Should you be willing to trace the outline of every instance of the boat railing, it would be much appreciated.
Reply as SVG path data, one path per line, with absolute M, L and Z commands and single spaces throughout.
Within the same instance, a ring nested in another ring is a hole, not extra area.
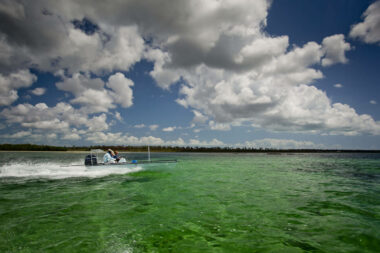
M 98 154 L 101 153 L 105 153 L 105 151 L 101 149 L 92 149 L 90 150 L 91 158 L 91 164 L 93 167 L 94 163 L 93 165 L 93 161 L 92 157 L 95 152 L 96 156 L 95 154 L 96 157 L 96 160 L 98 163 L 99 159 Z

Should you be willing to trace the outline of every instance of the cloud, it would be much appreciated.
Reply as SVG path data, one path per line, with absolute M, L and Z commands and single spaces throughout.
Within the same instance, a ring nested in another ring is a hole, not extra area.
M 37 77 L 28 70 L 19 70 L 19 71 L 11 73 L 7 75 L 4 75 L 0 74 L 0 106 L 6 106 L 11 104 L 17 100 L 18 99 L 18 95 L 17 90 L 20 88 L 25 88 L 31 86 L 37 79 Z
M 215 145 L 220 142 L 214 139 L 213 141 L 209 142 L 201 142 L 193 140 L 187 143 L 181 138 L 174 140 L 164 140 L 160 138 L 152 136 L 147 136 L 139 137 L 133 136 L 119 132 L 115 133 L 107 132 L 109 133 L 101 132 L 95 132 L 87 134 L 86 140 L 95 143 L 102 143 L 116 145 L 145 145 L 176 146 L 183 146 L 194 145 L 190 143 L 195 143 L 198 145 Z
M 150 61 L 155 63 L 152 71 L 150 71 L 150 74 L 154 79 L 156 81 L 157 85 L 163 89 L 169 89 L 172 84 L 179 80 L 180 76 L 179 71 L 174 69 L 168 68 L 166 68 L 168 62 L 170 62 L 170 57 L 169 53 L 161 51 L 160 49 L 153 49 L 149 48 L 145 54 L 145 58 Z
M 80 73 L 75 73 L 70 77 L 63 76 L 63 80 L 60 82 L 56 82 L 56 86 L 58 89 L 72 93 L 73 95 L 77 97 L 87 90 L 100 90 L 100 91 L 104 89 L 104 82 L 99 78 L 92 78 L 88 75 Z
M 122 118 L 120 113 L 119 112 L 115 112 L 115 118 L 121 122 L 122 122 Z
M 339 83 L 338 83 L 333 86 L 336 88 L 343 88 L 343 85 Z
M 113 100 L 108 94 L 107 90 L 99 90 L 89 89 L 87 90 L 86 90 L 77 97 L 71 100 L 70 102 L 74 104 L 79 104 L 83 107 L 81 108 L 88 113 L 104 112 L 108 112 L 110 108 L 111 109 L 115 108 L 117 107 L 113 104 Z
M 156 124 L 152 124 L 154 125 L 150 125 L 149 127 L 151 131 L 154 131 L 160 126 Z
M 240 51 L 235 59 L 235 62 L 240 65 L 245 66 L 248 70 L 251 69 L 257 68 L 266 64 L 270 62 L 273 58 L 281 55 L 285 53 L 287 48 L 289 44 L 289 40 L 287 36 L 275 37 L 266 37 L 262 36 L 252 41 L 248 44 L 243 47 Z
M 352 107 L 337 103 L 332 103 L 325 93 L 311 84 L 315 81 L 323 78 L 323 74 L 311 66 L 325 63 L 325 65 L 345 62 L 344 52 L 349 49 L 349 45 L 345 43 L 343 35 L 334 35 L 324 39 L 321 46 L 314 42 L 307 43 L 302 47 L 296 47 L 282 54 L 278 52 L 257 70 L 253 69 L 249 72 L 234 72 L 211 68 L 203 64 L 190 70 L 181 72 L 182 77 L 185 82 L 180 90 L 181 98 L 176 100 L 180 105 L 197 111 L 210 119 L 209 123 L 210 129 L 228 130 L 228 124 L 240 125 L 244 122 L 250 122 L 252 126 L 274 131 L 278 131 L 339 134 L 349 135 L 366 133 L 375 134 L 380 134 L 380 123 L 375 121 L 368 115 L 358 115 Z M 362 120 L 366 121 L 369 125 L 363 126 Z M 334 43 L 339 45 L 334 47 Z M 349 116 L 353 120 L 348 120 Z
M 104 113 L 98 116 L 95 116 L 88 120 L 87 119 L 86 126 L 88 126 L 89 131 L 103 131 L 108 129 L 109 127 L 106 121 L 107 119 L 106 113 L 105 115 Z
M 46 129 L 68 129 L 69 125 L 69 123 L 62 121 L 56 118 L 52 120 L 43 120 L 35 122 L 23 122 L 22 121 L 21 126 L 29 128 Z
M 191 146 L 221 146 L 226 145 L 223 142 L 218 140 L 219 139 L 214 139 L 210 141 L 201 141 L 197 139 L 190 139 L 189 144 Z
M 171 132 L 175 130 L 176 129 L 175 125 L 174 127 L 167 127 L 162 129 L 162 131 L 167 132 Z
M 367 8 L 363 15 L 364 21 L 360 23 L 356 24 L 351 27 L 350 36 L 350 37 L 355 38 L 357 38 L 367 43 L 379 43 L 380 41 L 380 1 L 376 1 Z
M 323 39 L 322 44 L 322 49 L 325 54 L 325 56 L 322 60 L 322 66 L 329 66 L 333 64 L 340 63 L 347 63 L 348 60 L 345 56 L 345 52 L 350 50 L 351 48 L 350 44 L 344 41 L 344 35 L 340 34 L 330 36 Z
M 41 96 L 45 94 L 46 90 L 46 88 L 39 87 L 37 88 L 36 88 L 30 91 L 31 93 L 37 96 Z
M 45 1 L 36 1 L 32 4 L 28 3 L 13 3 L 9 1 L 4 4 L 4 9 L 21 9 L 19 15 L 15 15 L 16 11 L 3 12 L 3 26 L 0 28 L 3 34 L 3 46 L 9 49 L 9 68 L 19 66 L 23 61 L 25 66 L 35 65 L 41 70 L 50 71 L 66 69 L 72 74 L 80 71 L 98 73 L 106 72 L 110 73 L 115 70 L 128 70 L 134 63 L 139 61 L 144 50 L 144 42 L 142 37 L 151 37 L 155 47 L 167 48 L 173 60 L 173 65 L 186 67 L 204 62 L 211 66 L 235 69 L 247 69 L 246 64 L 255 64 L 251 50 L 247 49 L 242 51 L 241 59 L 236 63 L 230 52 L 229 47 L 245 43 L 246 39 L 259 34 L 262 27 L 265 23 L 269 5 L 269 1 L 261 0 L 252 2 L 248 0 L 219 2 L 215 1 L 208 3 L 197 1 L 186 1 L 182 0 L 175 3 L 167 1 L 151 1 L 144 3 L 133 1 L 107 3 L 107 1 L 101 2 L 82 1 L 80 5 L 74 1 L 65 1 L 65 4 Z M 85 29 L 82 24 L 86 23 L 95 28 L 90 31 Z M 235 39 L 239 43 L 230 43 Z M 239 45 L 234 51 L 240 51 Z M 251 60 L 245 61 L 245 55 Z M 19 35 L 24 34 L 24 39 Z M 43 40 L 43 45 L 39 44 Z
M 50 133 L 46 135 L 46 138 L 49 139 L 57 139 L 57 134 L 55 133 Z
M 170 146 L 186 146 L 186 142 L 181 138 L 176 139 L 178 140 L 170 141 L 165 141 L 165 145 Z
M 8 139 L 21 139 L 39 141 L 46 139 L 57 139 L 58 137 L 63 140 L 70 141 L 75 141 L 83 139 L 92 143 L 97 144 L 122 145 L 148 145 L 171 146 L 229 146 L 216 138 L 209 141 L 196 139 L 190 139 L 186 141 L 181 138 L 173 140 L 166 140 L 152 136 L 146 136 L 138 137 L 119 132 L 114 133 L 112 132 L 104 132 L 100 131 L 88 133 L 74 129 L 70 132 L 64 133 L 59 137 L 56 133 L 44 134 L 34 133 L 31 131 L 20 131 L 13 134 L 5 134 L 0 136 L 1 138 Z M 266 138 L 263 139 L 248 141 L 242 144 L 241 143 L 233 144 L 230 146 L 241 147 L 264 148 L 283 149 L 326 149 L 327 147 L 322 144 L 318 144 L 311 141 L 303 141 L 288 139 L 280 139 Z M 84 134 L 84 138 L 80 137 Z M 334 148 L 338 148 L 336 145 Z
M 20 131 L 13 134 L 6 134 L 0 135 L 1 138 L 13 140 L 22 139 L 23 142 L 27 142 L 30 141 L 35 143 L 42 142 L 50 141 L 58 138 L 56 133 L 50 133 L 44 134 L 38 133 L 34 133 L 31 131 Z
M 174 140 L 164 140 L 158 137 L 150 136 L 137 137 L 121 133 L 121 132 L 114 133 L 108 132 L 109 133 L 99 132 L 94 132 L 88 134 L 86 138 L 88 141 L 99 144 L 100 143 L 116 145 L 150 145 L 155 146 L 153 145 L 164 146 L 217 146 L 224 145 L 224 143 L 216 139 L 209 141 L 201 141 L 196 139 L 192 139 L 186 142 L 181 138 Z
M 308 43 L 302 48 L 297 48 L 286 54 L 272 59 L 271 63 L 264 66 L 258 72 L 254 71 L 246 73 L 236 73 L 210 68 L 204 65 L 198 67 L 191 71 L 184 73 L 183 78 L 188 82 L 181 88 L 180 92 L 183 97 L 177 100 L 178 103 L 186 107 L 191 107 L 201 112 L 205 115 L 210 116 L 217 122 L 221 123 L 226 122 L 233 122 L 234 120 L 248 118 L 262 113 L 278 104 L 286 94 L 288 89 L 302 83 L 310 84 L 313 80 L 324 77 L 319 71 L 307 67 L 319 62 L 322 55 L 319 44 L 314 43 Z
M 56 130 L 68 133 L 74 127 L 94 133 L 109 130 L 106 114 L 120 106 L 126 108 L 133 105 L 133 82 L 121 73 L 130 70 L 133 65 L 143 59 L 154 64 L 150 74 L 161 88 L 168 89 L 177 82 L 181 87 L 177 103 L 194 112 L 194 123 L 204 124 L 215 130 L 228 130 L 231 126 L 245 123 L 271 131 L 288 131 L 351 135 L 365 133 L 380 134 L 380 124 L 368 115 L 360 115 L 350 106 L 332 102 L 324 92 L 312 85 L 324 76 L 320 67 L 347 62 L 345 54 L 351 47 L 340 33 L 327 37 L 320 42 L 308 42 L 303 45 L 289 45 L 289 36 L 271 36 L 265 31 L 270 1 L 263 0 L 215 1 L 187 0 L 169 1 L 165 0 L 147 1 L 96 1 L 84 0 L 80 2 L 70 0 L 62 2 L 38 0 L 34 1 L 3 1 L 0 6 L 0 76 L 5 80 L 9 80 L 11 76 L 22 71 L 23 76 L 29 76 L 21 87 L 29 87 L 34 80 L 29 68 L 55 73 L 63 79 L 56 84 L 57 88 L 70 94 L 70 104 L 60 103 L 51 108 L 43 104 L 32 105 L 25 104 L 3 110 L 0 114 L 7 122 L 37 129 L 37 122 L 41 121 L 46 129 L 56 124 Z M 372 29 L 363 29 L 366 35 L 375 35 L 378 24 L 376 16 L 379 1 L 368 7 L 363 25 Z M 1 92 L 3 105 L 11 105 L 17 98 L 17 86 L 12 84 Z M 355 37 L 359 28 L 354 27 L 350 35 Z M 159 125 L 148 126 L 153 132 Z M 42 106 L 47 115 L 42 112 Z
M 142 128 L 146 127 L 145 124 L 138 124 L 133 126 L 135 127 L 133 128 Z
M 107 87 L 111 88 L 113 91 L 111 95 L 114 99 L 115 103 L 119 103 L 122 107 L 126 108 L 132 106 L 133 104 L 132 99 L 133 101 L 133 92 L 131 88 L 130 87 L 134 85 L 133 81 L 127 78 L 121 73 L 117 73 L 111 76 L 110 75 L 107 85 Z
M 230 125 L 225 123 L 217 123 L 213 121 L 211 121 L 210 120 L 209 125 L 211 129 L 211 130 L 228 131 L 231 129 Z
M 115 105 L 113 103 L 113 99 L 108 92 L 104 87 L 105 85 L 103 81 L 99 78 L 91 78 L 88 76 L 80 73 L 76 73 L 69 77 L 63 77 L 63 81 L 56 83 L 56 87 L 61 90 L 69 92 L 73 94 L 75 98 L 70 101 L 72 103 L 81 105 L 84 111 L 88 113 L 104 112 L 108 112 L 109 109 L 115 108 Z
M 370 104 L 376 105 L 378 103 L 374 100 L 370 100 Z
M 12 72 L 21 68 L 35 67 L 43 71 L 49 71 L 53 72 L 65 68 L 70 74 L 78 72 L 110 73 L 116 70 L 126 70 L 141 58 L 144 46 L 144 42 L 137 29 L 135 24 L 113 24 L 108 20 L 102 18 L 102 6 L 90 2 L 79 5 L 74 1 L 67 1 L 63 3 L 42 1 L 36 0 L 33 4 L 28 2 L 2 1 L 0 9 L 1 21 L 0 30 L 0 46 L 3 60 L 0 65 L 1 71 Z M 85 30 L 79 23 L 86 22 L 98 27 L 92 33 Z M 97 10 L 100 15 L 84 19 L 93 8 L 101 8 Z M 125 6 L 114 4 L 116 8 Z M 114 6 L 110 3 L 109 7 Z
M 194 115 L 193 122 L 202 124 L 206 122 L 208 119 L 208 117 L 207 117 L 198 111 L 197 110 L 193 110 Z
M 62 138 L 64 140 L 72 140 L 70 141 L 75 140 L 79 140 L 82 138 L 76 133 L 69 133 L 65 134 Z
M 164 141 L 160 138 L 150 136 L 138 138 L 139 137 L 131 136 L 127 135 L 120 132 L 114 133 L 95 132 L 93 133 L 89 133 L 87 136 L 86 140 L 90 141 L 94 143 L 100 143 L 116 145 L 163 145 Z
M 71 127 L 81 127 L 86 132 L 101 131 L 108 130 L 107 117 L 104 113 L 98 116 L 88 117 L 88 115 L 66 103 L 62 103 L 62 102 L 53 107 L 49 107 L 43 103 L 39 103 L 35 105 L 27 104 L 22 104 L 12 107 L 3 109 L 0 113 L 0 118 L 4 119 L 9 124 L 15 124 L 27 128 L 56 131 L 58 132 L 65 133 L 71 132 Z
M 19 138 L 23 138 L 27 136 L 30 136 L 31 134 L 31 132 L 29 131 L 20 131 L 18 132 L 17 132 L 13 134 L 5 134 L 0 136 L 3 138 L 8 138 L 13 139 L 13 138 L 17 139 Z
M 326 147 L 325 145 L 321 144 L 315 144 L 314 142 L 308 141 L 300 141 L 288 139 L 279 139 L 265 138 L 267 139 L 262 139 L 258 140 L 250 141 L 245 142 L 242 146 L 250 147 L 255 148 L 263 148 L 282 149 L 325 149 Z
M 210 126 L 216 128 L 215 123 L 224 124 L 242 122 L 251 122 L 253 126 L 276 131 L 297 131 L 313 133 L 356 134 L 365 133 L 380 134 L 380 123 L 375 121 L 368 115 L 358 115 L 352 107 L 338 103 L 332 103 L 324 92 L 311 85 L 299 84 L 297 80 L 311 81 L 315 78 L 320 78 L 315 71 L 304 70 L 304 76 L 297 75 L 293 78 L 287 74 L 277 74 L 275 79 L 272 75 L 266 78 L 250 74 L 242 74 L 222 75 L 219 80 L 215 70 L 205 69 L 198 71 L 204 73 L 203 78 L 193 82 L 190 75 L 188 85 L 184 85 L 181 90 L 182 97 L 180 104 L 202 111 L 207 115 L 214 119 Z M 208 83 L 210 79 L 207 75 L 215 80 L 215 84 Z
M 72 93 L 76 97 L 69 102 L 76 104 L 81 104 L 83 111 L 88 113 L 107 112 L 111 109 L 116 108 L 116 104 L 119 104 L 123 107 L 129 107 L 133 105 L 133 92 L 131 88 L 133 85 L 133 81 L 125 77 L 124 74 L 118 72 L 110 76 L 107 83 L 105 83 L 99 78 L 91 78 L 90 76 L 79 73 L 76 73 L 69 77 L 64 76 L 62 81 L 55 83 L 58 89 Z M 107 86 L 110 89 L 106 89 Z

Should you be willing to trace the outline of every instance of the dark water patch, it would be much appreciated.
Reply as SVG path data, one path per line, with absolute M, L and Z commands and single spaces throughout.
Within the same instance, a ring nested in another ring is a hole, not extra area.
M 337 215 L 344 216 L 354 217 L 356 216 L 361 217 L 365 217 L 373 219 L 376 219 L 380 216 L 376 213 L 368 209 L 364 209 L 353 205 L 329 201 L 313 201 L 306 206 L 298 207 L 298 210 L 306 211 L 313 214 L 321 216 Z
M 343 191 L 329 190 L 325 190 L 324 192 L 329 195 L 333 195 L 335 197 L 339 197 L 337 198 L 344 197 L 351 197 L 357 195 L 357 193 L 352 191 Z
M 121 184 L 125 186 L 131 183 L 143 183 L 150 182 L 154 180 L 154 178 L 150 177 L 129 177 L 131 178 L 126 178 Z
M 340 230 L 338 238 L 342 243 L 353 246 L 351 247 L 354 248 L 361 248 L 363 249 L 361 252 L 370 252 L 372 251 L 367 250 L 363 250 L 366 249 L 380 249 L 380 235 L 375 236 L 371 234 L 365 233 L 355 230 Z M 376 252 L 375 250 L 371 252 Z
M 130 175 L 130 177 L 147 177 L 158 178 L 162 178 L 167 177 L 171 175 L 172 174 L 168 172 L 158 171 L 160 170 L 154 171 L 145 170 L 137 172 L 136 172 Z
M 128 176 L 123 178 L 123 182 L 121 184 L 125 186 L 128 184 L 133 183 L 147 183 L 151 182 L 155 180 L 164 179 L 167 177 L 170 177 L 171 173 L 159 171 L 140 171 L 138 172 L 132 173 Z
M 40 187 L 44 185 L 50 185 L 54 180 L 45 179 L 41 179 L 21 178 L 10 177 L 0 178 L 0 189 L 9 190 L 13 190 L 29 188 Z
M 308 252 L 323 252 L 320 249 L 310 244 L 311 243 L 295 240 L 289 239 L 284 242 L 284 245 L 290 246 L 301 249 L 302 250 Z
M 361 172 L 355 172 L 350 174 L 349 175 L 349 176 L 360 179 L 360 180 L 367 181 L 380 181 L 380 173 L 378 174 L 373 174 Z

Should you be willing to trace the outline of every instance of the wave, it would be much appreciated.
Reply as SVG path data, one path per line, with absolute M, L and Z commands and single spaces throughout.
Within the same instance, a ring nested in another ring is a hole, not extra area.
M 13 163 L 5 164 L 0 166 L 0 178 L 38 178 L 59 179 L 79 177 L 85 177 L 92 178 L 103 177 L 114 174 L 125 174 L 139 171 L 143 169 L 141 166 L 132 165 L 126 166 L 96 166 L 92 167 L 81 165 L 69 165 L 61 163 L 46 162 L 42 163 L 20 162 L 18 163 Z

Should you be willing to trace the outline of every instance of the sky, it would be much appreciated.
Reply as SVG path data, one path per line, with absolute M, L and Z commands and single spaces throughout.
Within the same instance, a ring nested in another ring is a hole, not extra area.
M 40 0 L 29 1 L 13 0 L 0 0 L 0 143 L 28 143 L 67 146 L 112 145 L 222 146 L 264 148 L 375 149 L 380 149 L 380 64 L 380 1 L 354 0 L 208 0 L 144 0 L 111 1 L 107 0 L 58 1 Z

